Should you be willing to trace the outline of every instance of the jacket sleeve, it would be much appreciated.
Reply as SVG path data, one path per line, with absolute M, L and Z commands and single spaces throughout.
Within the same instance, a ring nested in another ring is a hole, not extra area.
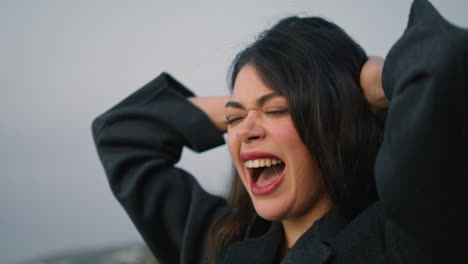
M 210 221 L 215 212 L 224 205 L 224 199 L 205 192 L 190 174 L 173 166 L 180 158 L 183 145 L 200 152 L 225 143 L 222 135 L 202 111 L 184 98 L 194 95 L 169 75 L 164 73 L 94 120 L 92 130 L 97 150 L 106 173 L 113 193 L 125 209 L 153 253 L 161 263 L 195 263 L 202 258 L 203 244 Z
M 429 255 L 441 259 L 454 258 L 466 258 L 467 254 L 468 223 L 467 138 L 466 132 L 467 116 L 466 110 L 468 81 L 468 32 L 447 22 L 427 0 L 415 0 L 412 6 L 408 26 L 403 35 L 390 51 L 387 57 L 383 72 L 383 85 L 386 95 L 391 101 L 387 117 L 383 144 L 376 160 L 376 182 L 380 198 L 391 221 L 411 237 L 415 243 Z

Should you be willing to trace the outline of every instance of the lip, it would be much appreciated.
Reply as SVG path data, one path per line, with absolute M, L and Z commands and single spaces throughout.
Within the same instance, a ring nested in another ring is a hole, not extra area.
M 279 177 L 273 182 L 265 186 L 258 186 L 255 182 L 252 177 L 252 169 L 248 169 L 248 174 L 251 191 L 253 195 L 260 196 L 264 196 L 268 195 L 272 193 L 277 189 L 278 189 L 282 182 L 284 178 L 285 174 L 285 170 L 281 173 Z M 248 160 L 261 159 L 274 159 L 283 160 L 271 153 L 258 151 L 254 151 L 252 152 L 245 152 L 240 154 L 240 159 L 243 163 Z
M 258 159 L 265 158 L 276 159 L 281 160 L 281 159 L 273 154 L 266 152 L 254 151 L 256 152 L 245 152 L 240 154 L 240 159 L 243 163 L 244 162 L 248 160 Z

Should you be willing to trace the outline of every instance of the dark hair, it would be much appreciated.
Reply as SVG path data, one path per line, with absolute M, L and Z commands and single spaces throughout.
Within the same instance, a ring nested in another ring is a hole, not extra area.
M 382 125 L 370 110 L 359 86 L 359 74 L 367 56 L 361 47 L 355 42 L 338 26 L 321 18 L 315 17 L 300 18 L 290 17 L 282 20 L 270 29 L 261 34 L 257 40 L 236 56 L 231 67 L 229 87 L 233 88 L 237 75 L 243 66 L 253 65 L 262 79 L 267 86 L 286 97 L 293 122 L 302 140 L 311 154 L 316 158 L 326 185 L 336 208 L 343 217 L 350 220 L 377 199 L 373 169 L 378 149 L 382 141 Z M 235 174 L 226 208 L 210 227 L 209 242 L 212 263 L 217 251 L 232 242 L 242 238 L 248 225 L 255 213 L 247 192 Z

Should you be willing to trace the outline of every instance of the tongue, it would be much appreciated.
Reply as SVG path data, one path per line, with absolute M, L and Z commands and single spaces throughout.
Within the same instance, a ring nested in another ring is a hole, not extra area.
M 256 186 L 262 187 L 266 186 L 274 182 L 280 175 L 283 170 L 284 166 L 285 165 L 274 165 L 276 166 L 267 167 L 263 169 L 258 178 L 256 182 Z

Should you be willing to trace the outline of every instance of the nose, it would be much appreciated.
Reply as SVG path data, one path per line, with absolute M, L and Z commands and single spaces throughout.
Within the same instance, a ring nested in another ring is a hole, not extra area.
M 262 122 L 259 111 L 250 110 L 248 114 L 237 127 L 236 133 L 239 140 L 244 143 L 250 143 L 261 140 L 265 138 L 266 132 L 262 124 Z

